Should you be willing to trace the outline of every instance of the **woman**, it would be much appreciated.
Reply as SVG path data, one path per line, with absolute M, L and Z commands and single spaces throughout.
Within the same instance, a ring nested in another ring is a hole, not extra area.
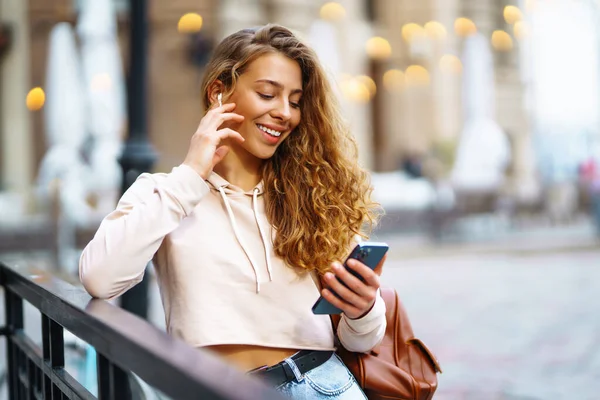
M 354 379 L 334 353 L 334 335 L 329 316 L 315 315 L 310 310 L 320 294 L 344 312 L 336 334 L 342 345 L 352 351 L 367 352 L 379 343 L 385 331 L 385 306 L 378 292 L 381 265 L 374 271 L 357 261 L 348 265 L 364 278 L 364 283 L 345 270 L 338 260 L 345 259 L 356 236 L 366 237 L 363 228 L 376 220 L 376 206 L 371 200 L 367 174 L 356 164 L 356 145 L 342 122 L 336 101 L 315 53 L 283 26 L 270 25 L 240 31 L 221 41 L 208 65 L 202 89 L 207 111 L 192 139 L 185 160 L 169 174 L 142 174 L 122 197 L 115 211 L 108 215 L 80 258 L 80 279 L 92 297 L 115 298 L 141 281 L 147 261 L 153 260 L 161 292 L 168 332 L 194 346 L 209 349 L 244 371 L 250 371 L 293 398 L 365 398 Z

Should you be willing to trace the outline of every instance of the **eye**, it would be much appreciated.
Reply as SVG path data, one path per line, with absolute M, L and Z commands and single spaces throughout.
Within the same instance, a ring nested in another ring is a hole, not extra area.
M 261 93 L 258 92 L 258 94 L 261 98 L 269 100 L 274 98 L 274 96 L 273 95 L 269 95 Z
M 298 108 L 300 108 L 300 104 L 298 103 L 289 102 L 291 103 L 289 104 L 294 108 L 300 109 Z

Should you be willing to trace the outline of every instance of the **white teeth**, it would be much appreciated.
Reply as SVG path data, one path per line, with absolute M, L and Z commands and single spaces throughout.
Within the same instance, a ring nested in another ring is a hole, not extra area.
M 263 131 L 273 136 L 278 137 L 281 135 L 281 132 L 270 129 L 264 126 L 260 125 L 257 124 L 258 127 Z

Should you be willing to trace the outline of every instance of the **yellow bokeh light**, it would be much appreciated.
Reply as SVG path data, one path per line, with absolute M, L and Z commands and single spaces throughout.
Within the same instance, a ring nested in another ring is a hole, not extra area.
M 44 107 L 45 101 L 45 93 L 41 87 L 36 87 L 31 89 L 27 95 L 26 100 L 26 105 L 28 109 L 32 111 L 37 111 Z
M 187 13 L 180 18 L 178 24 L 178 31 L 181 33 L 196 33 L 200 31 L 202 27 L 203 23 L 203 19 L 199 14 L 195 13 Z
M 463 68 L 461 60 L 456 56 L 451 54 L 447 54 L 442 56 L 439 63 L 442 73 L 456 75 L 462 73 L 462 68 Z
M 102 92 L 109 91 L 112 87 L 112 79 L 108 73 L 101 73 L 93 76 L 90 83 L 90 87 L 91 91 L 96 92 Z
M 402 28 L 402 36 L 404 40 L 408 43 L 416 39 L 425 35 L 425 31 L 423 27 L 415 23 L 407 23 Z
M 405 80 L 405 76 L 404 72 L 398 69 L 390 69 L 384 73 L 383 78 L 383 83 L 386 89 L 393 92 L 400 92 L 404 88 Z
M 495 30 L 492 35 L 491 42 L 494 49 L 498 51 L 505 52 L 512 50 L 513 46 L 513 42 L 511 36 L 506 32 L 502 30 Z
M 384 60 L 390 57 L 392 52 L 390 43 L 384 38 L 380 37 L 373 37 L 368 40 L 366 46 L 366 51 L 369 56 L 370 57 L 377 60 Z
M 361 75 L 357 77 L 356 78 L 356 79 L 363 83 L 367 88 L 369 92 L 371 98 L 375 95 L 377 91 L 377 87 L 375 81 L 370 77 L 365 75 Z
M 328 2 L 323 5 L 320 10 L 320 17 L 324 20 L 333 21 L 337 21 L 343 19 L 346 15 L 346 11 L 342 5 L 336 2 Z
M 407 68 L 405 73 L 406 79 L 406 83 L 413 86 L 424 86 L 429 85 L 430 81 L 430 77 L 429 73 L 425 67 L 418 65 L 412 65 Z
M 456 19 L 454 25 L 455 32 L 458 36 L 465 37 L 473 35 L 477 32 L 477 28 L 474 22 L 467 18 L 462 17 Z
M 371 95 L 367 86 L 360 79 L 352 77 L 341 82 L 341 90 L 344 97 L 351 101 L 359 103 L 366 103 L 371 99 Z
M 435 40 L 441 40 L 445 39 L 447 35 L 447 31 L 444 25 L 437 21 L 431 21 L 425 24 L 425 31 L 429 37 Z
M 509 24 L 513 24 L 521 20 L 522 20 L 523 16 L 521 11 L 518 7 L 511 5 L 509 5 L 504 8 L 504 13 L 503 13 L 505 21 Z
M 528 36 L 530 32 L 529 25 L 525 22 L 523 21 L 519 21 L 515 23 L 513 27 L 513 31 L 514 35 L 517 39 L 522 40 Z

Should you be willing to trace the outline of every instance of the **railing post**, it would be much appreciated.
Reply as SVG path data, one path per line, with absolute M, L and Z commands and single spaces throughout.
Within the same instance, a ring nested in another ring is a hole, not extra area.
M 43 360 L 53 368 L 64 368 L 65 361 L 64 352 L 64 340 L 63 327 L 45 315 L 41 315 L 42 320 Z M 52 399 L 53 386 L 49 376 L 44 376 L 44 381 L 42 381 L 44 397 L 46 399 Z
M 5 295 L 6 334 L 7 367 L 8 399 L 19 399 L 19 358 L 18 349 L 12 341 L 11 336 L 16 332 L 23 329 L 23 301 L 20 297 L 13 293 L 5 287 L 4 289 Z
M 126 372 L 114 364 L 103 355 L 97 352 L 98 395 L 98 400 L 129 400 L 132 398 L 130 385 L 128 380 L 128 376 Z

